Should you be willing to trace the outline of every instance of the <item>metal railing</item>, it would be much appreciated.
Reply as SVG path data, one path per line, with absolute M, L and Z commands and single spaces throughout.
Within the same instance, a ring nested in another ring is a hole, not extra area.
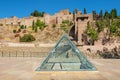
M 49 52 L 38 52 L 24 51 L 0 51 L 0 57 L 46 57 L 48 53 Z

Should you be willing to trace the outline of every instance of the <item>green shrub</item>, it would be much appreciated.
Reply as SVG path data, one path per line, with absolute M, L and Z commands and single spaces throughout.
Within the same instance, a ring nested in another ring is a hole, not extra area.
M 38 19 L 37 20 L 35 23 L 33 20 L 32 25 L 32 31 L 33 29 L 36 33 L 37 32 L 39 27 L 40 30 L 43 30 L 47 25 L 42 21 Z
M 37 20 L 36 22 L 36 26 L 39 27 L 40 30 L 43 30 L 46 26 L 44 22 L 40 20 Z
M 67 20 L 63 20 L 62 23 L 68 25 L 66 26 L 71 26 L 73 24 L 72 21 Z
M 60 26 L 62 30 L 64 30 L 67 34 L 68 32 L 68 26 L 65 24 L 61 24 Z
M 21 29 L 18 29 L 18 32 L 21 32 Z
M 36 10 L 30 14 L 32 15 L 30 16 L 39 17 L 44 17 L 45 12 L 40 12 L 37 10 Z
M 111 35 L 118 36 L 120 36 L 120 19 L 117 19 L 113 21 L 110 27 L 110 31 Z
M 26 29 L 26 25 L 22 25 L 21 24 L 20 29 Z
M 53 24 L 52 27 L 55 28 L 56 26 L 56 24 Z
M 30 34 L 26 34 L 22 37 L 20 37 L 20 42 L 31 42 L 36 40 L 34 36 Z
M 3 26 L 3 24 L 0 24 L 0 26 Z
M 25 24 L 24 29 L 26 29 L 26 25 Z
M 13 33 L 16 33 L 16 30 L 13 30 Z
M 63 20 L 62 23 L 63 24 L 60 24 L 61 29 L 65 31 L 67 34 L 68 32 L 68 31 L 71 25 L 73 24 L 72 21 L 67 20 Z
M 94 29 L 91 24 L 88 24 L 87 27 L 86 32 L 89 37 L 94 41 L 98 39 L 98 34 L 96 30 L 95 31 L 95 27 Z
M 21 29 L 25 29 L 23 28 L 26 26 L 22 25 L 20 27 Z

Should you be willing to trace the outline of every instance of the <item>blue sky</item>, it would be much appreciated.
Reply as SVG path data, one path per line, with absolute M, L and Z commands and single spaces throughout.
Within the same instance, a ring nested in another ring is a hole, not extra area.
M 30 16 L 30 13 L 34 11 L 34 10 L 38 10 L 42 12 L 43 11 L 49 13 L 53 15 L 56 12 L 58 12 L 63 9 L 69 9 L 72 13 L 73 11 L 73 10 L 77 8 L 78 9 L 82 11 L 83 11 L 84 8 L 86 8 L 87 12 L 90 13 L 93 11 L 91 10 L 96 10 L 98 12 L 102 9 L 103 11 L 107 10 L 109 11 L 114 8 L 116 8 L 117 9 L 119 14 L 120 14 L 120 0 L 0 0 L 1 1 L 0 4 L 0 18 L 10 17 L 12 16 L 16 16 L 20 18 Z

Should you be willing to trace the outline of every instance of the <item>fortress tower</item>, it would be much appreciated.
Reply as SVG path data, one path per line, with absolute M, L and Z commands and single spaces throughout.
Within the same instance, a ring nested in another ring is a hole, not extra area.
M 85 44 L 84 41 L 83 36 L 84 38 L 84 34 L 83 34 L 87 27 L 87 23 L 93 21 L 93 15 L 91 14 L 82 14 L 81 12 L 77 12 L 79 13 L 75 14 L 75 38 L 78 43 L 78 45 L 82 45 Z

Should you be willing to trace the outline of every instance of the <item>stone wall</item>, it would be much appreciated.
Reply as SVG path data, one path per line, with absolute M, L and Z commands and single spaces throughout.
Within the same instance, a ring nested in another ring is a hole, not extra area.
M 0 19 L 0 24 L 4 25 L 2 26 L 11 25 L 16 25 L 17 26 L 22 25 L 31 26 L 34 19 L 35 22 L 38 18 L 39 19 L 44 22 L 46 22 L 44 23 L 48 25 L 51 24 L 61 24 L 63 20 L 68 20 L 72 21 L 73 17 L 73 15 L 72 14 L 68 14 L 70 13 L 69 10 L 63 10 L 58 13 L 54 13 L 56 14 L 52 16 L 48 14 L 45 14 L 44 17 L 32 17 L 32 16 L 24 18 L 18 18 L 14 16 L 10 18 L 8 18 Z
M 12 18 L 8 18 L 0 19 L 0 24 L 4 25 L 2 26 L 12 25 L 17 26 L 22 25 L 26 25 L 27 27 L 32 25 L 33 20 L 35 20 L 36 22 L 37 18 L 35 17 L 29 17 L 23 18 L 11 17 Z
M 75 16 L 75 35 L 79 46 L 80 45 L 84 45 L 85 43 L 83 41 L 83 36 L 82 36 L 87 27 L 87 23 L 94 21 L 93 20 L 93 15 L 91 14 L 83 14 L 80 12 L 78 12 Z
M 63 20 L 68 20 L 73 22 L 75 22 L 75 38 L 77 38 L 78 43 L 82 43 L 82 44 L 81 45 L 85 43 L 83 43 L 82 42 L 82 35 L 83 33 L 86 28 L 88 22 L 94 21 L 93 20 L 93 15 L 91 14 L 82 14 L 79 10 L 78 13 L 75 14 L 75 20 L 73 21 L 73 17 L 74 15 L 72 13 L 71 14 L 69 10 L 62 10 L 59 12 L 54 14 L 53 16 L 48 14 L 45 14 L 44 17 L 32 17 L 32 16 L 24 18 L 18 18 L 14 16 L 15 17 L 8 18 L 0 19 L 0 25 L 2 24 L 4 26 L 10 25 L 14 25 L 18 27 L 20 25 L 26 25 L 27 27 L 32 26 L 32 22 L 37 20 L 38 19 L 39 19 L 45 23 L 46 25 L 50 25 L 57 24 L 59 27 L 60 25 L 61 24 Z

